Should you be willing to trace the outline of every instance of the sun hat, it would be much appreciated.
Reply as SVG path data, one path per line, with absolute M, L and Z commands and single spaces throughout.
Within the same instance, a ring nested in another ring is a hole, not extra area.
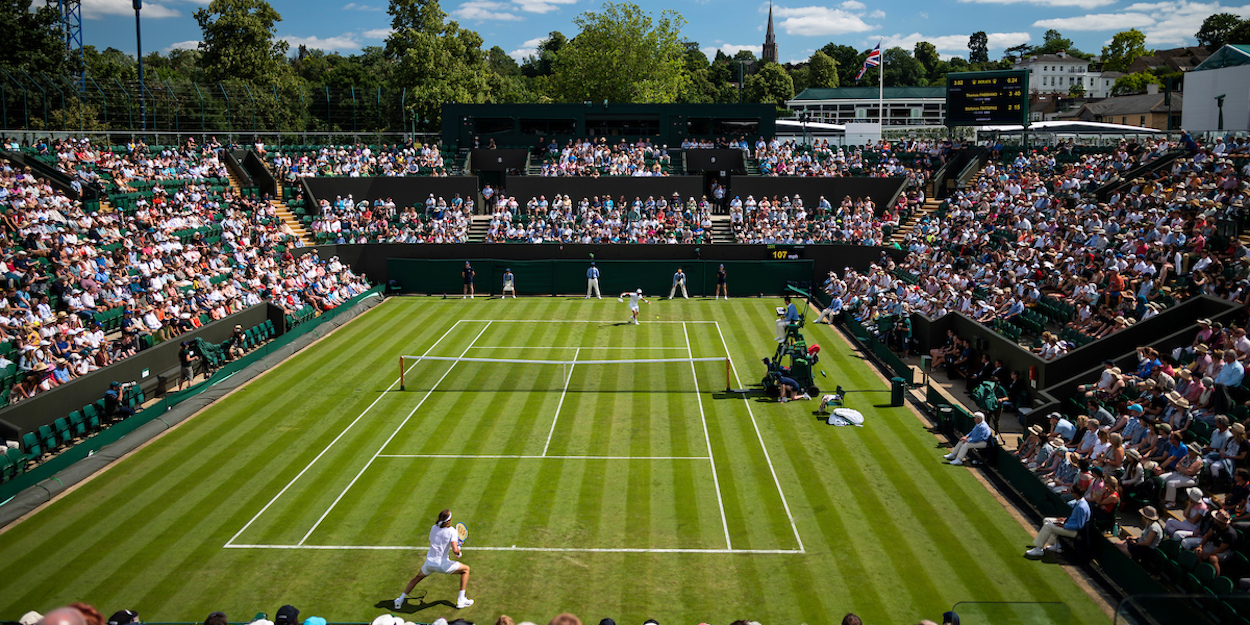
M 1159 520 L 1159 516 L 1157 512 L 1153 506 L 1144 506 L 1140 511 L 1142 517 L 1146 519 L 1151 521 L 1155 521 Z
M 1203 495 L 1202 490 L 1196 487 L 1190 487 L 1185 491 L 1190 500 L 1197 503 L 1202 501 Z

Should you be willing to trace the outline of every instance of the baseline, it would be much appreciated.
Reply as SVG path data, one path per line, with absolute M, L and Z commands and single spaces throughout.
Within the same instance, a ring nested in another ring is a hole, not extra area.
M 742 398 L 746 407 L 756 434 L 759 441 L 782 502 L 785 511 L 799 547 L 798 552 L 805 553 L 805 549 L 797 528 L 794 518 L 783 491 L 769 453 L 753 413 L 750 400 L 744 392 Z M 738 388 L 743 388 L 740 377 L 734 364 L 719 322 L 714 322 L 723 346 Z
M 502 459 L 577 460 L 712 460 L 712 458 L 703 456 L 606 456 L 584 455 L 514 455 L 492 454 L 477 455 L 463 454 L 380 454 L 378 458 L 412 458 L 435 459 Z
M 540 552 L 616 553 L 667 553 L 690 554 L 743 554 L 766 555 L 801 555 L 806 553 L 801 550 L 768 549 L 662 548 L 594 548 L 550 547 L 487 547 L 476 546 L 463 548 L 464 551 Z M 287 545 L 265 544 L 229 544 L 225 548 L 242 549 L 315 550 L 358 550 L 375 551 L 382 550 L 405 551 L 427 551 L 428 547 L 415 546 L 339 545 Z
M 395 379 L 386 389 L 386 392 L 382 393 L 320 452 L 286 485 L 267 503 L 237 532 L 227 541 L 225 547 L 230 547 L 234 540 L 238 538 L 247 529 L 316 463 L 366 415 L 381 399 L 399 383 L 402 376 Z M 463 322 L 458 320 L 428 348 L 423 356 L 430 353 Z M 413 362 L 413 368 L 421 361 Z

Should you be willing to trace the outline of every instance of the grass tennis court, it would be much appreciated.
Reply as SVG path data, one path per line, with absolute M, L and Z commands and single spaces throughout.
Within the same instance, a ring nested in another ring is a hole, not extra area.
M 942 464 L 935 440 L 908 408 L 874 408 L 888 402 L 887 384 L 826 326 L 808 327 L 809 342 L 822 344 L 823 386 L 848 389 L 847 405 L 866 414 L 865 428 L 833 428 L 814 417 L 815 402 L 773 403 L 724 394 L 727 356 L 737 388 L 758 382 L 772 347 L 773 300 L 665 301 L 642 307 L 641 326 L 624 325 L 628 309 L 614 299 L 449 300 L 397 297 L 384 303 L 1 535 L 0 554 L 8 579 L 0 588 L 0 617 L 11 618 L 79 599 L 105 610 L 136 609 L 147 621 L 198 621 L 218 609 L 237 622 L 287 603 L 331 621 L 367 621 L 384 611 L 423 559 L 428 529 L 439 509 L 450 508 L 472 531 L 463 559 L 474 568 L 468 594 L 478 602 L 466 611 L 454 610 L 455 581 L 441 576 L 421 583 L 403 616 L 422 623 L 453 614 L 486 624 L 502 613 L 540 623 L 565 610 L 593 623 L 608 615 L 618 622 L 721 623 L 744 617 L 768 623 L 829 623 L 854 610 L 869 623 L 909 623 L 936 617 L 959 601 L 1059 601 L 1067 606 L 1037 611 L 1047 623 L 1066 610 L 1075 624 L 1109 620 L 1061 568 L 1020 557 L 1031 537 L 967 470 Z M 399 360 L 402 355 L 562 361 L 715 358 L 712 362 L 556 365 L 413 360 L 399 391 Z

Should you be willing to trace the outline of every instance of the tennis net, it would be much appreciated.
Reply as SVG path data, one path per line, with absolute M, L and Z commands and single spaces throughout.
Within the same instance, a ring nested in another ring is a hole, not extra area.
M 637 393 L 704 392 L 729 388 L 730 364 L 727 357 L 623 359 L 576 359 L 570 360 L 505 358 L 412 356 L 400 356 L 400 390 L 451 392 L 473 391 L 518 392 L 578 392 Z

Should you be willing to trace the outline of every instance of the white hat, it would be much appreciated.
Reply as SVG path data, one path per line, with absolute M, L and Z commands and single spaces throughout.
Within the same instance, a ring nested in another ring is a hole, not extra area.
M 641 295 L 643 292 L 644 291 L 640 288 L 638 289 L 637 290 L 637 294 Z

